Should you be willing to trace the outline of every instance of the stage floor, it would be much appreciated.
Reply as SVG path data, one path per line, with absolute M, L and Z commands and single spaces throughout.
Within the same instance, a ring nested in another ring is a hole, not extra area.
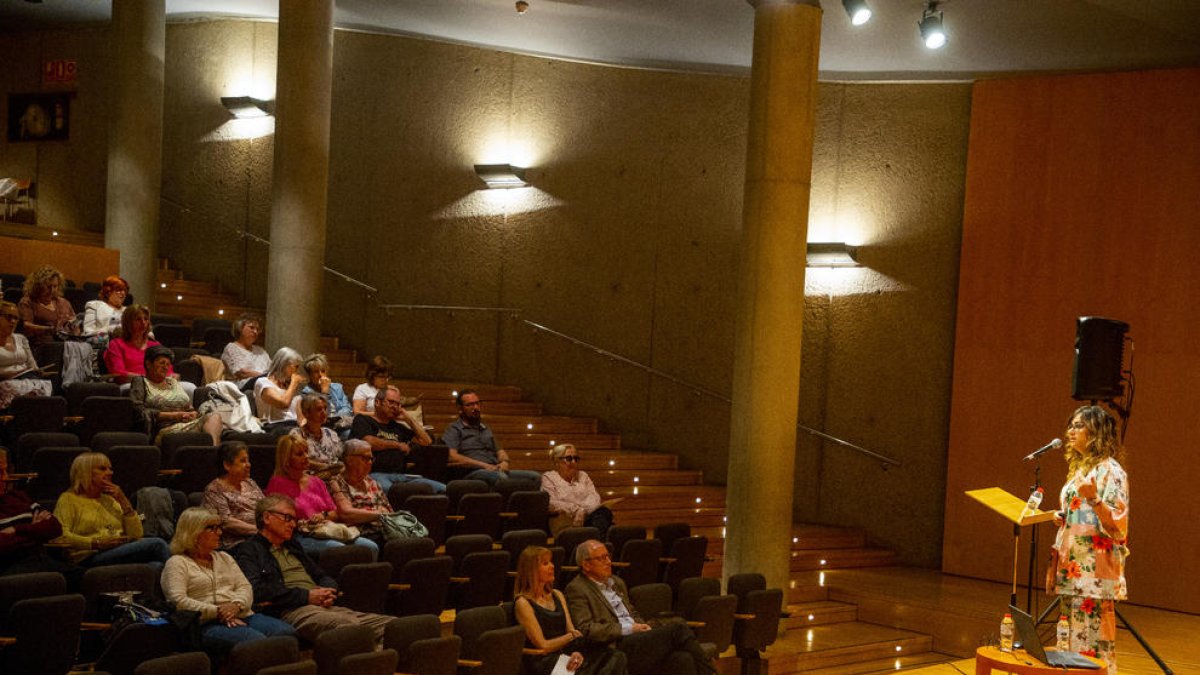
M 902 567 L 829 570 L 823 576 L 831 600 L 859 604 L 859 621 L 873 622 L 934 635 L 934 651 L 963 656 L 973 653 L 975 647 L 993 640 L 1010 597 L 1011 587 L 1004 584 L 943 574 L 936 571 Z M 1200 616 L 1121 603 L 1120 611 L 1178 675 L 1200 675 Z M 1124 675 L 1152 675 L 1162 672 L 1127 630 L 1120 630 L 1117 641 L 1120 673 Z M 974 672 L 974 659 L 964 658 L 951 662 L 905 671 L 924 675 L 947 675 Z M 1037 609 L 1044 609 L 1053 598 L 1035 591 Z M 797 578 L 797 584 L 819 581 L 819 572 L 809 579 Z M 1025 589 L 1020 589 L 1018 605 L 1023 607 L 1026 599 Z M 1044 635 L 1052 632 L 1052 626 L 1042 625 Z

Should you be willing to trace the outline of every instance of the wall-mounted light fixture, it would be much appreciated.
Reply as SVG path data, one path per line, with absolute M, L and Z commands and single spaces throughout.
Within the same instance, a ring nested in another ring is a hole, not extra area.
M 930 49 L 939 49 L 947 43 L 947 36 L 944 29 L 943 18 L 943 13 L 938 10 L 938 1 L 929 1 L 919 22 L 919 32 L 926 47 Z
M 816 243 L 810 242 L 807 246 L 807 267 L 856 267 L 860 265 L 857 259 L 858 247 L 850 246 L 843 242 L 820 242 Z
M 474 165 L 475 172 L 488 188 L 513 188 L 524 187 L 528 185 L 525 179 L 525 169 L 516 167 L 509 164 L 486 164 L 484 165 Z
M 250 118 L 267 116 L 273 114 L 273 102 L 254 98 L 249 96 L 238 96 L 234 97 L 221 97 L 221 103 L 235 118 Z
M 865 24 L 870 20 L 872 13 L 866 1 L 867 0 L 843 0 L 843 4 L 844 8 L 851 20 L 853 25 L 858 26 Z

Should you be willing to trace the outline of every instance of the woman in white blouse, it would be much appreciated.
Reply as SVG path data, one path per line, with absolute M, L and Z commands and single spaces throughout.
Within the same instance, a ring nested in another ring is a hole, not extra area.
M 281 347 L 272 358 L 267 375 L 256 380 L 254 384 L 254 394 L 257 413 L 263 424 L 264 430 L 276 437 L 285 434 L 300 424 L 299 401 L 300 393 L 308 379 L 298 372 L 303 358 L 297 351 L 288 347 Z
M 561 530 L 569 527 L 586 526 L 595 527 L 599 530 L 601 541 L 614 520 L 610 509 L 602 504 L 601 497 L 587 473 L 578 469 L 581 458 L 576 447 L 571 444 L 558 444 L 548 452 L 555 469 L 542 474 L 542 489 L 549 494 L 552 533 L 556 535 Z
M 110 337 L 120 331 L 123 307 L 128 294 L 129 286 L 126 280 L 116 275 L 104 278 L 99 293 L 99 299 L 87 302 L 84 307 L 84 316 L 81 333 L 86 336 L 94 336 L 104 343 Z
M 234 340 L 226 345 L 221 357 L 229 377 L 234 380 L 239 388 L 244 389 L 249 382 L 255 378 L 266 374 L 270 365 L 271 357 L 262 347 L 255 344 L 262 330 L 262 319 L 257 314 L 245 313 L 232 323 L 231 330 Z
M 280 619 L 252 612 L 253 590 L 241 569 L 230 554 L 217 550 L 222 532 L 221 517 L 206 508 L 193 507 L 186 510 L 180 516 L 171 545 L 172 556 L 164 565 L 161 583 L 166 598 L 180 609 L 200 612 L 201 642 L 205 650 L 221 659 L 236 644 L 278 635 L 297 636 L 294 628 Z

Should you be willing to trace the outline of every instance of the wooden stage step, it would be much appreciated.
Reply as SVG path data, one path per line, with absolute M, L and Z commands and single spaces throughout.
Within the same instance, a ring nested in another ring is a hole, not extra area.
M 862 547 L 856 548 L 814 550 L 792 550 L 791 571 L 797 571 L 842 568 L 877 567 L 895 565 L 895 552 L 888 549 Z
M 806 669 L 802 671 L 805 675 L 867 675 L 875 673 L 893 673 L 899 671 L 914 672 L 910 669 L 925 667 L 935 664 L 947 664 L 954 660 L 953 656 L 930 651 L 913 654 L 908 654 L 823 668 L 811 669 Z M 974 665 L 972 661 L 970 669 L 964 672 L 972 672 Z
M 930 652 L 932 640 L 928 635 L 856 621 L 788 631 L 766 651 L 771 675 L 782 675 L 869 661 Z
M 782 621 L 782 627 L 787 630 L 793 630 L 806 628 L 810 626 L 849 622 L 857 620 L 857 608 L 854 604 L 823 600 L 789 604 L 786 611 L 791 615 Z

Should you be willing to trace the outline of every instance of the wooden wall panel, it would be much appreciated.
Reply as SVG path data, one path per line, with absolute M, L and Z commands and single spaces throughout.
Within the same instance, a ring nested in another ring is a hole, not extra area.
M 0 271 L 28 275 L 43 264 L 52 264 L 68 278 L 80 284 L 89 281 L 101 281 L 107 276 L 119 273 L 119 250 L 38 240 L 0 237 Z M 82 307 L 76 307 L 76 311 L 82 311 Z
M 1033 468 L 1019 459 L 1064 431 L 1065 420 L 1077 404 L 1070 397 L 1075 318 L 1084 315 L 1103 315 L 1130 322 L 1135 345 L 1136 400 L 1126 444 L 1131 487 L 1131 556 L 1127 569 L 1131 602 L 1200 613 L 1200 557 L 1193 554 L 1200 526 L 1193 490 L 1200 482 L 1193 429 L 1200 404 L 1200 350 L 1196 347 L 1200 298 L 1200 69 L 1031 78 L 979 82 L 974 89 L 960 272 L 943 552 L 945 572 L 1003 581 L 1011 580 L 1011 530 L 961 494 L 968 488 L 996 485 L 1025 495 L 1033 479 Z M 1060 456 L 1041 462 L 1050 505 L 1056 505 L 1066 466 Z

